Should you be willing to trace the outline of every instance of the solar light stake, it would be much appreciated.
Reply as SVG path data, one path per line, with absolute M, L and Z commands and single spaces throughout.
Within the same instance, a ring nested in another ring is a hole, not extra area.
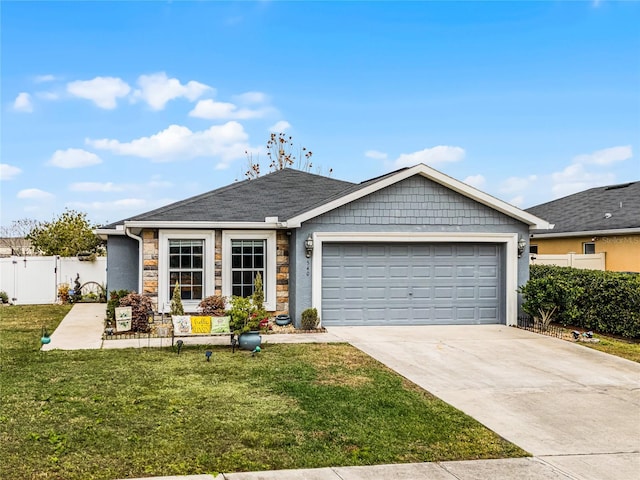
M 212 351 L 210 350 L 206 350 L 205 353 L 206 361 L 209 362 L 212 355 Z
M 181 349 L 182 349 L 184 343 L 181 339 L 176 342 L 177 346 L 177 354 L 179 355 L 181 353 Z

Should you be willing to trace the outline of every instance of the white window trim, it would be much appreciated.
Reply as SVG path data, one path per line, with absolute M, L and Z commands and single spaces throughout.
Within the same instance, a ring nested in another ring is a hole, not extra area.
M 276 311 L 276 257 L 277 253 L 276 248 L 276 231 L 252 230 L 223 230 L 222 235 L 222 295 L 228 298 L 231 298 L 231 240 L 266 240 L 265 262 L 266 277 L 263 282 L 266 283 L 264 308 L 268 311 Z
M 320 312 L 322 311 L 322 255 L 324 242 L 383 242 L 387 243 L 398 242 L 406 243 L 411 242 L 421 243 L 436 242 L 502 243 L 506 246 L 505 251 L 506 263 L 504 284 L 506 325 L 510 326 L 517 325 L 517 313 L 518 263 L 517 246 L 519 234 L 513 233 L 479 233 L 475 232 L 457 233 L 426 233 L 404 232 L 373 233 L 351 232 L 334 233 L 330 232 L 317 232 L 312 235 L 314 246 L 312 261 L 312 306 Z
M 159 230 L 158 263 L 158 307 L 160 311 L 168 313 L 170 310 L 171 296 L 167 297 L 169 289 L 169 240 L 174 239 L 191 239 L 204 241 L 204 283 L 203 296 L 206 297 L 214 294 L 215 290 L 215 231 L 175 230 Z M 198 308 L 199 300 L 193 300 L 187 301 L 183 300 L 183 306 L 186 312 L 197 312 Z

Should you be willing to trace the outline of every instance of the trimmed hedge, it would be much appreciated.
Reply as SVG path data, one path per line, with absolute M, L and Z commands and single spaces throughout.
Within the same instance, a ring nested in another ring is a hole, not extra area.
M 590 270 L 544 265 L 530 265 L 530 281 L 520 290 L 523 294 L 523 310 L 528 300 L 539 294 L 534 287 L 540 285 L 557 283 L 558 290 L 566 290 L 568 286 L 576 295 L 566 296 L 566 303 L 561 299 L 555 321 L 567 325 L 571 325 L 605 334 L 617 335 L 629 338 L 640 338 L 640 274 Z

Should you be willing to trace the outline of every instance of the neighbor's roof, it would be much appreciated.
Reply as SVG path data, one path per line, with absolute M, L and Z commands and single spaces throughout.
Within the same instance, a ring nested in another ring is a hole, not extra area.
M 533 232 L 550 236 L 556 236 L 563 233 L 591 233 L 615 230 L 640 229 L 640 180 L 629 183 L 606 186 L 589 189 L 575 194 L 529 208 L 526 211 L 547 220 L 556 226 L 551 232 Z

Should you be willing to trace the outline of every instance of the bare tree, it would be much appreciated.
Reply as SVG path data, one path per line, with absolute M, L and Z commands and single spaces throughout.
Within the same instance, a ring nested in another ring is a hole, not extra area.
M 270 137 L 266 144 L 267 156 L 269 159 L 269 172 L 273 172 L 287 168 L 292 167 L 309 173 L 313 167 L 311 160 L 313 153 L 305 147 L 299 147 L 296 153 L 296 147 L 291 136 L 288 136 L 284 133 L 271 133 Z M 254 179 L 259 177 L 261 173 L 261 168 L 259 158 L 254 159 L 253 154 L 245 151 L 247 159 L 247 169 L 243 175 L 248 179 Z
M 23 218 L 25 219 L 14 220 L 9 226 L 4 226 L 0 227 L 0 247 L 9 250 L 10 248 L 11 255 L 22 256 L 33 254 L 33 248 L 30 241 L 26 240 L 27 235 L 36 227 L 40 224 L 36 219 Z

